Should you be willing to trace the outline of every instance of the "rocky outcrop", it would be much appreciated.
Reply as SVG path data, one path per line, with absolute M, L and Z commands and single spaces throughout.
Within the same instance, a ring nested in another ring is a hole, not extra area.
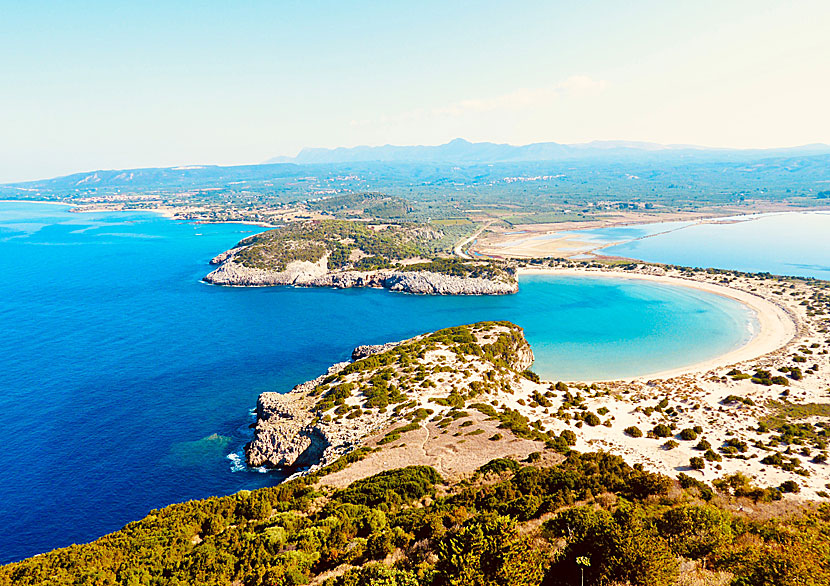
M 238 246 L 228 250 L 216 256 L 210 260 L 209 264 L 214 265 L 219 265 L 231 258 L 240 251 L 247 247 L 244 246 Z
M 398 341 L 390 343 L 374 345 L 362 345 L 355 348 L 352 353 L 351 356 L 352 361 L 356 361 L 367 357 L 373 355 L 385 352 L 400 344 Z
M 387 274 L 383 286 L 391 290 L 417 294 L 442 295 L 498 295 L 515 293 L 519 290 L 517 280 L 508 281 L 461 277 L 430 272 L 395 272 Z
M 434 400 L 448 395 L 447 385 L 468 385 L 473 381 L 492 389 L 508 388 L 521 378 L 516 375 L 533 364 L 533 354 L 519 327 L 507 322 L 484 322 L 437 332 L 436 338 L 427 334 L 396 343 L 359 346 L 352 351 L 352 360 L 357 361 L 373 355 L 394 352 L 390 360 L 380 360 L 377 365 L 347 369 L 351 362 L 337 363 L 322 376 L 297 386 L 288 393 L 267 392 L 260 395 L 256 409 L 257 419 L 252 440 L 245 448 L 248 465 L 291 470 L 316 469 L 332 463 L 339 457 L 364 444 L 366 439 L 386 428 L 409 420 L 406 415 L 390 405 L 369 403 L 370 391 L 377 382 L 372 378 L 382 370 L 383 381 L 392 376 L 388 384 L 405 390 L 410 410 L 416 405 L 439 410 L 452 407 Z M 430 385 L 410 380 L 412 370 L 398 366 L 400 357 L 423 364 L 429 373 Z M 460 328 L 466 329 L 467 336 L 462 343 L 455 340 Z M 456 360 L 460 361 L 451 375 L 446 369 Z M 509 369 L 494 370 L 494 364 L 508 365 Z M 504 380 L 492 379 L 494 371 Z M 475 338 L 474 344 L 469 341 L 470 334 Z M 445 377 L 458 378 L 448 382 Z
M 220 266 L 205 277 L 205 281 L 212 284 L 231 286 L 264 286 L 287 285 L 308 285 L 327 274 L 327 260 L 324 256 L 316 263 L 305 261 L 296 261 L 289 263 L 284 271 L 276 271 L 247 267 L 234 261 L 233 255 L 222 262 Z
M 254 438 L 246 448 L 246 457 L 251 466 L 265 466 L 271 468 L 291 468 L 311 465 L 317 462 L 328 445 L 318 431 L 313 427 L 309 412 L 310 405 L 304 405 L 293 395 L 270 392 L 260 395 L 257 405 L 257 422 Z
M 531 368 L 534 361 L 534 356 L 531 347 L 525 342 L 516 346 L 515 353 L 515 357 L 511 362 L 511 367 L 516 371 L 521 372 Z
M 326 256 L 316 263 L 304 261 L 293 261 L 283 272 L 247 267 L 235 261 L 231 250 L 226 256 L 220 255 L 213 260 L 223 259 L 220 266 L 205 277 L 205 281 L 212 284 L 231 286 L 264 286 L 287 285 L 315 287 L 349 288 L 360 287 L 384 288 L 394 291 L 414 294 L 437 295 L 499 295 L 516 293 L 519 287 L 514 275 L 510 275 L 505 280 L 464 277 L 425 271 L 350 271 L 328 272 Z
M 311 393 L 329 374 L 340 370 L 349 363 L 338 363 L 331 367 L 326 374 L 316 379 L 297 385 L 290 393 L 265 392 L 259 396 L 256 409 L 257 418 L 253 439 L 245 448 L 248 465 L 290 469 L 310 466 L 319 463 L 326 450 L 331 445 L 326 436 L 314 423 L 312 412 L 314 404 L 314 399 Z

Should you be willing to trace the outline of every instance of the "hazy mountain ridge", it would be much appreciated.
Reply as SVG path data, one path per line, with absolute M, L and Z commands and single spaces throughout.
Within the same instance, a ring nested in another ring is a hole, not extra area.
M 671 189 L 673 185 L 684 185 L 707 191 L 740 191 L 781 186 L 795 190 L 821 190 L 830 178 L 830 146 L 821 144 L 781 149 L 737 151 L 645 143 L 608 142 L 573 145 L 541 143 L 519 147 L 489 143 L 470 143 L 461 139 L 435 147 L 359 147 L 355 149 L 305 149 L 296 161 L 234 166 L 211 165 L 88 171 L 59 177 L 0 185 L 0 196 L 13 199 L 50 198 L 124 193 L 143 194 L 177 193 L 202 190 L 205 197 L 217 190 L 246 191 L 304 199 L 309 194 L 323 194 L 337 188 L 352 191 L 379 190 L 411 196 L 416 185 L 421 191 L 448 187 L 501 185 L 505 178 L 526 177 L 556 178 L 564 184 L 594 186 L 605 192 L 628 193 L 632 181 L 649 181 L 657 189 Z M 349 157 L 361 158 L 361 153 L 385 153 L 400 160 L 351 161 Z M 411 160 L 412 153 L 420 153 L 424 160 Z M 510 154 L 520 160 L 497 160 Z M 323 162 L 334 155 L 345 160 Z M 426 160 L 440 155 L 446 160 Z
M 487 142 L 473 143 L 459 138 L 445 144 L 432 146 L 400 146 L 396 145 L 325 148 L 303 148 L 296 157 L 277 157 L 270 159 L 265 163 L 294 163 L 298 164 L 382 161 L 387 162 L 406 162 L 479 163 L 597 159 L 677 158 L 707 160 L 730 160 L 773 157 L 778 156 L 804 156 L 830 153 L 830 145 L 814 144 L 785 148 L 763 149 L 738 149 L 714 148 L 691 145 L 665 145 L 657 143 L 629 141 L 597 141 L 575 144 L 564 144 L 553 142 L 534 143 L 520 146 Z

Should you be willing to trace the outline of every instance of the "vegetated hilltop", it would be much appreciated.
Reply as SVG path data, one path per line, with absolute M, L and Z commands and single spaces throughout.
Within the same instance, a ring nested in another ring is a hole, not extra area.
M 348 193 L 323 197 L 309 201 L 305 204 L 310 210 L 334 215 L 339 218 L 355 219 L 357 217 L 376 219 L 383 219 L 400 220 L 406 217 L 412 210 L 412 204 L 405 199 L 376 192 L 361 192 L 357 193 Z
M 402 434 L 418 431 L 418 447 L 408 449 L 405 456 L 433 463 L 429 453 L 433 448 L 445 451 L 442 472 L 483 464 L 503 449 L 492 437 L 496 430 L 492 424 L 477 427 L 477 434 L 465 434 L 465 463 L 453 462 L 452 446 L 433 446 L 448 426 L 460 419 L 466 419 L 467 432 L 474 432 L 473 425 L 496 413 L 490 403 L 506 393 L 512 394 L 520 372 L 525 371 L 533 363 L 533 354 L 519 327 L 507 322 L 483 322 L 441 330 L 395 344 L 358 347 L 354 352 L 355 362 L 336 364 L 324 376 L 298 386 L 289 393 L 266 392 L 259 396 L 257 407 L 258 418 L 253 440 L 246 448 L 247 462 L 253 466 L 287 467 L 323 467 L 363 445 L 385 445 L 399 440 Z M 508 410 L 501 415 L 526 439 L 551 440 L 516 412 Z M 475 418 L 462 409 L 472 400 Z M 523 446 L 512 446 L 529 452 L 535 448 L 531 441 Z M 382 437 L 371 438 L 383 430 Z
M 452 248 L 452 241 L 435 226 L 415 224 L 375 224 L 344 220 L 297 222 L 244 239 L 236 247 L 217 256 L 210 262 L 221 265 L 206 277 L 206 281 L 213 284 L 247 286 L 290 285 L 344 287 L 382 287 L 397 291 L 431 294 L 498 294 L 511 293 L 517 290 L 515 271 L 503 263 L 448 258 L 444 252 Z

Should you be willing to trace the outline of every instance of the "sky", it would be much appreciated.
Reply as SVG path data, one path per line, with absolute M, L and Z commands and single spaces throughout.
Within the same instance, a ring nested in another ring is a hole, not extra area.
M 565 1 L 303 1 L 275 0 L 128 2 L 0 0 L 0 182 L 22 181 L 90 170 L 202 164 L 251 164 L 279 155 L 295 155 L 301 148 L 394 144 L 440 144 L 456 138 L 519 144 L 547 141 L 575 143 L 597 140 L 631 140 L 727 147 L 777 147 L 830 141 L 830 4 L 827 0 Z

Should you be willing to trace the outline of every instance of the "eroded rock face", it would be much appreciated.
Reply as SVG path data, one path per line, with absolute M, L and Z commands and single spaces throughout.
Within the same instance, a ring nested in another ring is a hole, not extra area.
M 303 400 L 303 395 L 268 392 L 260 395 L 257 404 L 257 422 L 253 439 L 246 447 L 246 458 L 250 466 L 265 466 L 271 468 L 293 468 L 315 464 L 329 445 L 313 425 L 312 418 L 310 413 L 311 403 Z
M 391 290 L 417 294 L 444 295 L 498 295 L 516 293 L 518 289 L 518 284 L 515 280 L 511 282 L 478 278 L 468 278 L 423 271 L 425 272 L 394 272 L 387 274 L 383 286 Z
M 516 359 L 510 366 L 519 372 L 529 369 L 532 365 L 534 361 L 534 356 L 531 347 L 525 341 L 523 344 L 518 346 L 516 350 Z
M 297 261 L 290 263 L 284 271 L 276 271 L 247 267 L 235 262 L 232 250 L 212 260 L 221 262 L 219 267 L 207 275 L 204 280 L 209 283 L 230 286 L 265 286 L 284 285 L 344 288 L 364 287 L 383 288 L 403 293 L 434 295 L 497 295 L 517 293 L 518 285 L 517 280 L 493 280 L 481 278 L 469 278 L 424 271 L 413 272 L 384 270 L 367 272 L 355 271 L 328 272 L 326 257 L 316 263 Z
M 307 285 L 327 274 L 327 260 L 325 256 L 317 262 L 299 261 L 290 262 L 285 271 L 274 271 L 249 267 L 236 263 L 231 256 L 225 259 L 219 267 L 207 275 L 204 280 L 209 283 L 213 284 L 231 286 L 263 286 L 286 285 Z M 222 255 L 213 259 L 218 260 Z
M 392 349 L 400 343 L 398 342 L 393 342 L 391 343 L 372 345 L 362 345 L 355 348 L 352 353 L 351 356 L 352 361 L 360 360 L 369 356 L 385 352 Z

